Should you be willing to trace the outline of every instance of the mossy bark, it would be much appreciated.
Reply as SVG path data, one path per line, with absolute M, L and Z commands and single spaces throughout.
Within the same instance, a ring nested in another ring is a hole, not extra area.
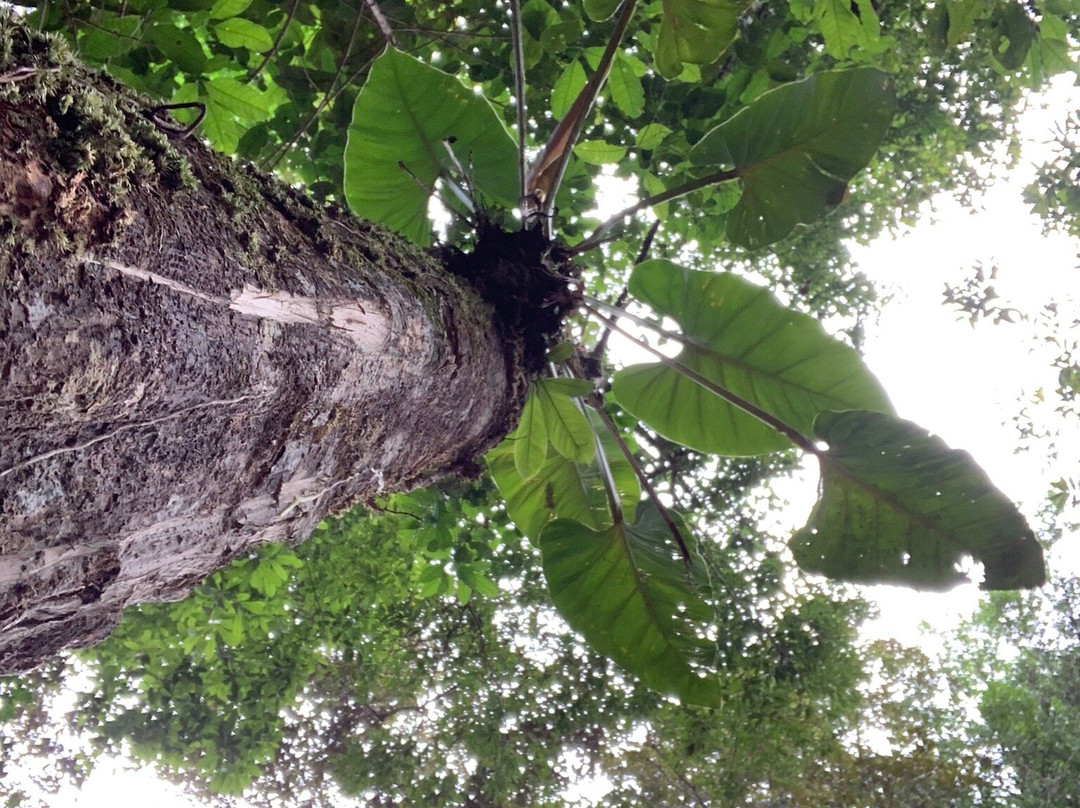
M 156 126 L 145 101 L 75 64 L 58 42 L 32 35 L 0 15 L 0 674 L 25 669 L 63 647 L 92 643 L 111 630 L 126 603 L 181 598 L 196 582 L 262 540 L 302 541 L 326 514 L 382 493 L 407 489 L 440 474 L 473 468 L 475 458 L 513 427 L 525 388 L 523 346 L 461 276 L 461 256 L 434 257 L 375 227 L 312 205 L 305 197 L 189 139 L 171 140 Z

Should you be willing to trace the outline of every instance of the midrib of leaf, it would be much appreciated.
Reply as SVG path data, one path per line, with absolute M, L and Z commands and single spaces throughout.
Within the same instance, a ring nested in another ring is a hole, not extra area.
M 796 143 L 783 150 L 774 153 L 759 160 L 753 162 L 742 168 L 735 166 L 734 170 L 737 176 L 741 178 L 749 177 L 764 168 L 771 168 L 778 162 L 792 154 L 801 154 L 819 172 L 838 181 L 843 181 L 841 178 L 821 168 L 809 153 L 819 138 L 828 137 L 831 131 L 839 127 L 838 121 L 829 127 L 813 133 Z
M 697 337 L 682 335 L 674 335 L 674 339 L 682 344 L 689 353 L 697 353 L 719 365 L 722 369 L 726 366 L 746 372 L 749 382 L 752 386 L 755 380 L 766 379 L 779 386 L 787 396 L 789 390 L 796 390 L 815 399 L 821 399 L 832 402 L 845 409 L 850 408 L 844 400 L 810 388 L 806 384 L 785 380 L 780 374 L 815 358 L 807 357 L 778 370 L 765 371 L 750 365 L 742 358 L 734 358 L 720 355 L 716 350 L 704 345 Z M 779 329 L 774 329 L 751 346 L 742 352 L 744 357 L 766 340 L 776 334 Z
M 406 115 L 415 130 L 422 135 L 420 137 L 422 149 L 437 167 L 437 178 L 441 171 L 441 161 L 433 145 L 424 134 L 424 129 L 419 120 L 414 113 L 410 104 L 405 103 Z M 394 81 L 399 93 L 399 97 L 404 101 L 408 99 L 402 82 L 402 78 L 395 65 L 394 72 Z M 462 111 L 458 116 L 458 120 L 466 112 Z
M 849 481 L 856 487 L 871 495 L 876 509 L 879 502 L 883 502 L 896 511 L 906 516 L 919 527 L 939 538 L 942 542 L 960 550 L 965 550 L 949 539 L 949 535 L 927 521 L 925 516 L 913 512 L 875 485 L 851 472 L 829 456 L 827 452 L 814 447 L 812 452 L 822 465 L 827 465 Z
M 784 420 L 746 401 L 719 383 L 712 382 L 698 372 L 689 367 L 677 357 L 665 357 L 666 361 L 687 372 L 686 377 L 738 408 L 777 430 L 789 438 L 800 448 L 818 458 L 820 464 L 826 465 L 860 489 L 871 495 L 874 502 L 884 502 L 898 512 L 907 516 L 910 520 L 930 533 L 941 538 L 952 547 L 958 546 L 937 528 L 928 523 L 925 517 L 910 510 L 878 487 L 845 468 Z M 694 376 L 710 383 L 701 384 Z
M 642 317 L 630 317 L 636 322 L 649 328 L 658 334 L 681 345 L 691 354 L 696 352 L 717 363 L 722 368 L 726 365 L 744 370 L 752 386 L 755 378 L 765 378 L 780 386 L 785 396 L 789 396 L 788 389 L 794 389 L 812 397 L 834 402 L 844 409 L 849 409 L 848 402 L 811 389 L 802 384 L 781 380 L 780 374 L 816 357 L 805 357 L 796 362 L 781 369 L 767 372 L 752 367 L 743 360 L 724 356 L 704 342 L 704 338 L 693 334 L 677 333 L 666 329 L 661 325 Z M 742 357 L 746 356 L 777 333 L 789 323 L 785 321 L 759 337 L 757 341 L 742 350 Z M 768 296 L 767 289 L 758 291 L 748 305 L 743 310 L 749 312 Z M 682 306 L 683 310 L 693 308 L 687 301 L 688 292 L 684 290 Z M 857 368 L 849 376 L 837 383 L 837 387 L 859 373 Z M 685 328 L 683 321 L 671 313 L 665 313 Z M 737 317 L 726 327 L 734 329 Z M 746 410 L 734 402 L 728 401 L 740 409 Z M 676 357 L 675 361 L 682 365 L 686 365 Z
M 659 616 L 661 614 L 660 607 L 650 595 L 645 585 L 646 577 L 636 561 L 628 528 L 625 523 L 621 525 L 613 525 L 611 529 L 617 529 L 620 533 L 619 540 L 629 561 L 634 578 L 636 591 L 640 593 L 648 613 L 661 636 L 669 647 L 681 653 L 680 649 L 664 631 L 662 627 L 663 623 Z M 633 591 L 627 599 L 633 598 Z

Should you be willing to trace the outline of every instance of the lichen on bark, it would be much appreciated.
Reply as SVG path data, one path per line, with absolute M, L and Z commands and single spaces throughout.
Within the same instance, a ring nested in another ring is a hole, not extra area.
M 147 115 L 152 103 L 76 63 L 60 41 L 31 32 L 0 11 L 0 158 L 0 543 L 0 673 L 26 669 L 62 647 L 91 643 L 109 630 L 129 602 L 179 598 L 204 577 L 262 540 L 302 541 L 326 514 L 388 491 L 408 489 L 436 476 L 474 468 L 476 458 L 514 427 L 531 372 L 563 314 L 566 265 L 550 245 L 536 244 L 506 260 L 543 260 L 551 277 L 521 300 L 500 301 L 499 283 L 484 282 L 485 267 L 508 265 L 487 254 L 482 261 L 455 252 L 427 253 L 372 224 L 355 220 L 202 145 L 195 137 L 171 141 Z

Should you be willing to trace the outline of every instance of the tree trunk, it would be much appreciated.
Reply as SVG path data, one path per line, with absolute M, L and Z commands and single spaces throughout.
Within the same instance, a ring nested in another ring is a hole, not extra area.
M 169 139 L 165 114 L 103 77 L 76 66 L 59 43 L 34 36 L 0 16 L 0 673 L 24 670 L 65 646 L 89 644 L 109 633 L 127 603 L 181 598 L 196 582 L 261 541 L 302 542 L 325 515 L 381 493 L 405 490 L 441 474 L 475 468 L 475 459 L 514 425 L 526 384 L 525 338 L 460 276 L 479 272 L 467 255 L 427 253 L 371 225 L 316 207 L 303 196 L 187 138 Z

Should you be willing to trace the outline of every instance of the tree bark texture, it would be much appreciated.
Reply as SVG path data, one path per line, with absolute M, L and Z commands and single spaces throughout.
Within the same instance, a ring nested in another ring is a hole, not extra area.
M 108 634 L 127 603 L 181 598 L 196 582 L 261 541 L 302 541 L 326 514 L 385 492 L 405 490 L 437 475 L 465 469 L 514 425 L 525 386 L 520 345 L 513 345 L 490 306 L 440 260 L 377 228 L 312 204 L 304 196 L 200 145 L 196 137 L 170 140 L 150 103 L 74 63 L 60 42 L 32 35 L 0 16 L 0 674 L 27 669 L 63 647 L 88 644 Z

